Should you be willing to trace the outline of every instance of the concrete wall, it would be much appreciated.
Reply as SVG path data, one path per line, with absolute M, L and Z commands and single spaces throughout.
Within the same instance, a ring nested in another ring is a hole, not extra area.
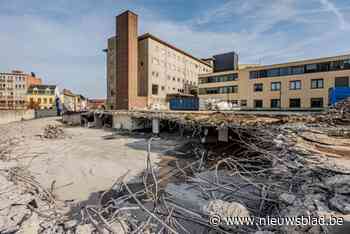
M 139 129 L 143 129 L 146 128 L 151 127 L 151 122 L 147 122 L 141 121 L 137 119 L 131 117 L 126 114 L 114 114 L 113 117 L 113 128 L 119 130 L 127 130 L 131 131 Z
M 55 109 L 41 109 L 39 110 L 35 110 L 35 118 L 53 117 L 57 116 L 57 110 Z
M 72 125 L 80 125 L 81 123 L 81 113 L 73 113 L 71 114 L 63 114 L 62 117 L 62 121 L 65 123 Z
M 4 124 L 17 121 L 25 120 L 34 119 L 35 115 L 35 114 L 34 110 L 0 110 L 0 124 Z

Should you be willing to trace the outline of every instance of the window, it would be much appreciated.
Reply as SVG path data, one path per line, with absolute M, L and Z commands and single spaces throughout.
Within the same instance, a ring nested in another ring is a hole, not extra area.
M 250 74 L 250 79 L 255 79 L 259 78 L 259 72 L 257 71 L 251 71 Z
M 237 93 L 238 91 L 238 87 L 237 85 L 235 86 L 227 86 L 221 87 L 209 88 L 205 88 L 199 89 L 199 93 L 202 94 L 218 94 L 233 93 Z
M 320 63 L 322 64 L 318 64 L 318 71 L 321 72 L 325 72 L 330 70 L 330 63 Z
M 292 74 L 292 68 L 290 67 L 283 67 L 285 68 L 280 68 L 280 76 L 287 76 Z
M 43 98 L 43 103 L 46 104 L 47 104 L 47 98 Z
M 41 98 L 38 98 L 38 102 L 40 105 L 41 101 Z
M 254 92 L 262 92 L 263 90 L 263 84 L 261 83 L 257 83 L 255 84 L 254 85 Z
M 263 106 L 263 100 L 254 100 L 254 107 L 257 108 L 262 108 Z
M 214 76 L 200 79 L 203 80 L 200 82 L 205 83 L 211 83 L 222 82 L 233 81 L 238 79 L 238 74 L 236 73 L 234 74 L 224 75 L 218 76 Z
M 292 75 L 295 75 L 304 74 L 304 66 L 295 66 L 297 67 L 292 67 Z
M 165 86 L 162 86 L 161 89 L 163 92 L 165 90 Z
M 272 82 L 271 85 L 271 91 L 280 91 L 281 89 L 281 82 Z
M 281 106 L 281 104 L 280 99 L 271 99 L 271 108 L 280 108 Z
M 322 79 L 312 79 L 311 82 L 311 89 L 319 89 L 324 88 L 324 80 Z
M 336 77 L 335 80 L 335 87 L 349 87 L 349 77 Z
M 311 108 L 322 108 L 323 106 L 323 98 L 311 98 L 310 104 Z
M 53 99 L 51 98 L 49 98 L 49 103 L 52 104 L 53 103 Z
M 317 64 L 307 64 L 305 67 L 305 73 L 313 73 L 318 71 L 317 66 Z
M 344 68 L 346 69 L 350 69 L 350 58 L 349 60 L 345 60 L 344 63 Z
M 296 80 L 294 81 L 290 81 L 289 88 L 291 90 L 300 90 L 301 88 L 301 82 L 300 80 Z
M 247 100 L 241 100 L 240 103 L 240 105 L 245 107 L 246 105 L 247 107 Z
M 233 100 L 231 101 L 232 105 L 237 106 L 238 104 L 238 100 Z
M 278 68 L 274 69 L 271 69 L 267 70 L 267 76 L 270 77 L 275 77 L 280 75 L 280 69 Z
M 158 95 L 158 85 L 152 84 L 152 95 Z
M 290 99 L 290 106 L 289 104 L 290 108 L 300 108 L 301 107 L 301 103 L 299 98 L 292 98 L 294 99 Z

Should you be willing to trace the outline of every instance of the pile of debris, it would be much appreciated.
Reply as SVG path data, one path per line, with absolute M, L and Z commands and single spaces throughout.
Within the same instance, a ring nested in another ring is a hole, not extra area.
M 336 103 L 335 106 L 330 109 L 328 114 L 326 117 L 334 124 L 338 124 L 349 125 L 350 123 L 350 98 L 346 99 L 345 99 Z
M 25 167 L 0 168 L 0 199 L 6 201 L 5 206 L 0 209 L 0 233 L 15 233 L 20 231 L 30 233 L 55 233 L 59 234 L 84 233 L 225 233 L 330 233 L 332 225 L 305 225 L 301 224 L 289 225 L 262 225 L 246 223 L 242 224 L 226 225 L 223 219 L 230 216 L 260 220 L 270 217 L 295 218 L 300 217 L 323 218 L 327 221 L 331 217 L 340 217 L 350 214 L 350 171 L 338 168 L 327 160 L 328 155 L 346 155 L 350 141 L 340 137 L 335 140 L 342 149 L 337 151 L 332 147 L 330 138 L 319 130 L 306 125 L 302 117 L 293 119 L 233 115 L 229 117 L 225 114 L 217 113 L 211 116 L 182 115 L 180 122 L 196 128 L 191 136 L 198 141 L 190 142 L 169 153 L 192 160 L 181 166 L 177 161 L 173 162 L 173 170 L 169 170 L 162 174 L 152 164 L 150 158 L 153 138 L 148 139 L 148 151 L 145 169 L 140 176 L 127 181 L 125 175 L 119 178 L 111 189 L 101 192 L 98 202 L 93 205 L 79 206 L 69 212 L 65 203 L 57 200 L 54 195 L 55 183 L 48 189 L 41 186 L 31 175 Z M 208 142 L 204 144 L 199 141 L 208 127 L 213 127 L 223 125 L 228 129 L 228 142 Z M 60 137 L 64 135 L 62 127 L 55 125 L 47 125 L 43 137 L 51 139 Z M 346 116 L 348 103 L 344 102 L 338 111 L 342 117 Z M 309 116 L 307 123 L 314 123 L 318 118 Z M 213 223 L 212 217 L 221 218 L 221 222 Z M 22 196 L 12 197 L 12 191 Z M 176 182 L 168 180 L 173 177 L 177 178 Z M 316 124 L 326 126 L 328 122 Z M 333 119 L 340 120 L 340 116 Z
M 269 217 L 309 217 L 313 218 L 338 216 L 350 214 L 350 201 L 349 196 L 350 173 L 346 172 L 326 163 L 321 156 L 298 147 L 296 138 L 293 133 L 285 129 L 242 127 L 231 130 L 230 143 L 205 145 L 199 144 L 192 144 L 192 148 L 189 153 L 189 144 L 186 144 L 187 157 L 197 159 L 182 168 L 176 162 L 176 168 L 161 176 L 158 171 L 151 166 L 150 158 L 151 138 L 149 142 L 147 161 L 147 167 L 141 177 L 135 178 L 131 181 L 125 181 L 125 176 L 118 179 L 111 189 L 102 193 L 98 204 L 84 207 L 76 218 L 76 226 L 72 227 L 72 231 L 84 227 L 102 233 L 258 233 L 262 231 L 274 233 L 328 233 L 330 226 L 312 225 L 249 225 L 227 225 L 223 222 L 214 224 L 208 222 L 214 214 L 223 217 L 232 216 L 244 218 L 253 218 L 257 220 Z M 162 182 L 170 177 L 183 178 L 183 183 L 170 183 L 163 186 Z
M 50 139 L 64 138 L 64 131 L 62 127 L 63 126 L 57 125 L 48 124 L 44 129 L 44 133 L 40 136 L 43 138 Z
M 56 230 L 63 230 L 63 228 L 56 223 L 63 223 L 64 215 L 69 209 L 69 207 L 54 199 L 53 191 L 50 191 L 42 186 L 37 182 L 25 167 L 10 167 L 0 169 L 0 198 L 1 202 L 0 211 L 0 233 L 6 234 L 19 233 L 56 233 Z
M 12 155 L 13 147 L 19 143 L 20 141 L 20 139 L 16 138 L 7 138 L 9 139 L 4 139 L 0 141 L 0 160 L 3 161 L 8 161 L 12 159 Z

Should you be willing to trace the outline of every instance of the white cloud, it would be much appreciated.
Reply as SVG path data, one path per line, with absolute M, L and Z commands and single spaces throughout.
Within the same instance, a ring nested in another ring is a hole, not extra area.
M 350 24 L 345 20 L 344 16 L 340 10 L 329 0 L 320 0 L 320 2 L 325 8 L 333 13 L 337 18 L 339 22 L 341 30 L 349 30 L 350 28 Z

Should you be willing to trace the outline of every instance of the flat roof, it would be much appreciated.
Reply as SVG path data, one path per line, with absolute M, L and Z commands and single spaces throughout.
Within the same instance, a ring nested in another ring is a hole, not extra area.
M 250 64 L 246 67 L 241 68 L 238 70 L 232 70 L 220 72 L 216 72 L 204 74 L 200 74 L 199 77 L 208 77 L 216 75 L 222 75 L 231 74 L 239 72 L 239 70 L 247 71 L 255 71 L 268 69 L 273 68 L 282 67 L 293 66 L 297 66 L 303 64 L 309 64 L 327 62 L 333 61 L 350 59 L 350 54 L 342 54 L 344 55 L 340 55 L 328 57 L 315 58 L 311 59 L 307 59 L 296 61 L 294 61 L 283 63 L 266 65 Z M 245 65 L 247 64 L 243 64 L 241 65 Z M 251 65 L 253 66 L 248 66 Z
M 327 57 L 323 57 L 308 59 L 299 60 L 295 61 L 288 62 L 275 64 L 266 65 L 262 65 L 258 67 L 248 67 L 241 70 L 260 70 L 277 67 L 293 66 L 294 65 L 296 66 L 302 64 L 309 64 L 327 62 L 339 60 L 343 60 L 350 59 L 350 54 L 344 54 L 340 55 Z

